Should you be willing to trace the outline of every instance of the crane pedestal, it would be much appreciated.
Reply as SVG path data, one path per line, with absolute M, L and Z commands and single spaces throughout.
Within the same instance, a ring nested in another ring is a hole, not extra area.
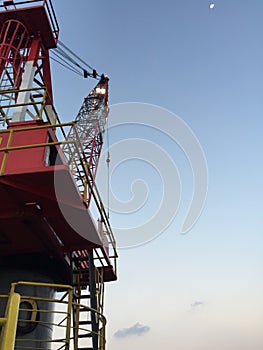
M 16 292 L 21 296 L 19 308 L 20 308 L 17 325 L 16 335 L 19 339 L 19 342 L 17 341 L 15 349 L 20 350 L 27 348 L 36 349 L 49 349 L 49 343 L 52 339 L 53 333 L 52 324 L 54 321 L 52 310 L 53 306 L 52 303 L 46 303 L 41 300 L 44 299 L 54 299 L 56 290 L 53 285 L 47 288 L 43 288 L 38 285 L 21 285 L 16 288 Z M 9 292 L 11 284 L 18 281 L 38 282 L 40 281 L 44 283 L 53 284 L 54 280 L 49 275 L 49 271 L 44 271 L 44 266 L 40 269 L 35 267 L 33 259 L 31 262 L 31 266 L 26 267 L 24 261 L 23 263 L 24 267 L 19 267 L 13 263 L 8 264 L 8 267 L 3 265 L 0 269 L 0 294 L 6 294 Z M 4 317 L 7 304 L 7 299 L 0 299 L 0 317 Z M 44 312 L 40 310 L 46 310 Z

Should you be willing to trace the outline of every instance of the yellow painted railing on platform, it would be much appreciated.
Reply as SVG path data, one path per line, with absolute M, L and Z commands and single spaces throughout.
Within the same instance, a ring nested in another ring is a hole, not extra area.
M 0 335 L 0 350 L 32 349 L 30 350 L 42 349 L 45 343 L 44 348 L 55 350 L 78 350 L 79 346 L 79 339 L 83 333 L 88 334 L 92 337 L 92 329 L 88 326 L 83 326 L 79 318 L 83 311 L 96 313 L 99 324 L 98 332 L 99 350 L 105 350 L 105 329 L 106 321 L 105 317 L 96 310 L 94 310 L 87 306 L 74 302 L 73 288 L 68 285 L 63 285 L 46 283 L 26 282 L 18 282 L 12 283 L 9 295 L 0 295 L 0 300 L 1 310 L 6 304 L 4 316 L 0 318 L 1 337 Z M 27 329 L 30 329 L 30 323 L 35 328 L 39 326 L 49 327 L 52 331 L 52 339 L 30 339 L 30 334 L 25 336 L 21 336 L 21 332 L 18 331 L 21 326 L 25 327 L 27 323 Z M 47 288 L 52 288 L 57 291 L 55 298 L 52 298 L 24 295 L 19 294 L 16 290 L 21 291 L 23 288 L 28 291 L 28 287 Z M 40 314 L 51 313 L 51 317 L 46 318 L 52 321 L 43 322 Z M 23 306 L 25 301 L 32 305 L 30 311 Z M 39 305 L 35 311 L 34 305 Z M 38 342 L 40 347 L 35 347 Z M 80 308 L 82 312 L 79 312 Z

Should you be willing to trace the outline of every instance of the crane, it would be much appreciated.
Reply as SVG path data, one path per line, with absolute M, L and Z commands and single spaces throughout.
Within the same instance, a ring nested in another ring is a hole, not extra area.
M 86 77 L 90 75 L 100 79 L 85 99 L 74 121 L 65 123 L 61 122 L 53 102 L 52 78 L 50 68 L 50 51 L 58 47 L 59 27 L 53 5 L 51 0 L 4 0 L 0 8 L 0 211 L 0 328 L 0 350 L 43 349 L 64 350 L 104 350 L 106 341 L 105 330 L 106 319 L 103 314 L 104 298 L 104 283 L 117 280 L 117 255 L 115 238 L 95 180 L 103 142 L 103 137 L 108 116 L 108 77 L 84 71 Z M 97 224 L 90 209 L 92 201 L 96 210 Z

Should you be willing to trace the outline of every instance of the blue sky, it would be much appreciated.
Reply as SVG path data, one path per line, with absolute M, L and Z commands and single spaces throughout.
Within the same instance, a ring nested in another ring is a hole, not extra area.
M 209 177 L 208 195 L 202 215 L 189 233 L 182 236 L 180 229 L 188 207 L 193 188 L 191 168 L 181 149 L 155 130 L 123 126 L 110 131 L 111 157 L 114 163 L 114 151 L 121 140 L 136 138 L 157 144 L 162 147 L 176 165 L 181 178 L 181 201 L 177 215 L 171 225 L 154 241 L 136 248 L 120 250 L 118 282 L 107 285 L 106 310 L 108 321 L 108 350 L 132 349 L 201 350 L 260 350 L 263 345 L 262 326 L 263 304 L 262 223 L 262 129 L 263 53 L 262 24 L 263 2 L 259 0 L 217 0 L 212 11 L 207 0 L 122 1 L 118 0 L 93 2 L 79 0 L 58 2 L 53 0 L 61 30 L 60 39 L 86 61 L 110 77 L 110 104 L 133 102 L 153 104 L 170 111 L 182 119 L 198 138 L 206 157 Z M 127 159 L 112 175 L 112 191 L 121 201 L 128 201 L 132 196 L 130 184 L 140 178 L 148 187 L 148 196 L 142 209 L 129 214 L 111 212 L 113 226 L 117 228 L 139 224 L 151 216 L 151 210 L 157 210 L 163 187 L 172 179 L 162 182 L 162 174 L 166 167 L 165 161 L 158 170 L 147 164 L 147 155 L 145 160 Z M 94 84 L 52 64 L 55 105 L 63 122 L 74 119 L 85 95 Z M 148 330 L 139 336 L 128 332 L 127 337 L 118 338 L 113 334 L 124 329 L 135 329 L 137 322 Z M 105 164 L 101 163 L 101 172 L 105 171 Z

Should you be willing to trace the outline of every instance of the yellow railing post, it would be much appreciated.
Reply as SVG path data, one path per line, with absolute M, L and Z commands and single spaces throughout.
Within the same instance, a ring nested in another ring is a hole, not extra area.
M 9 132 L 8 143 L 7 141 L 6 151 L 5 149 L 4 154 L 1 166 L 0 172 L 0 176 L 3 175 L 7 160 L 8 154 L 8 149 L 11 145 L 11 144 L 13 137 L 13 130 L 10 130 Z
M 71 323 L 72 309 L 73 297 L 73 293 L 72 289 L 69 289 L 68 292 L 68 302 L 67 315 L 66 332 L 66 339 L 65 350 L 69 350 L 70 348 L 70 341 Z
M 5 315 L 5 318 L 0 319 L 0 324 L 3 328 L 1 333 L 0 344 L 0 350 L 13 350 L 15 345 L 16 333 L 18 319 L 20 300 L 20 295 L 17 293 L 11 292 L 9 297 Z

